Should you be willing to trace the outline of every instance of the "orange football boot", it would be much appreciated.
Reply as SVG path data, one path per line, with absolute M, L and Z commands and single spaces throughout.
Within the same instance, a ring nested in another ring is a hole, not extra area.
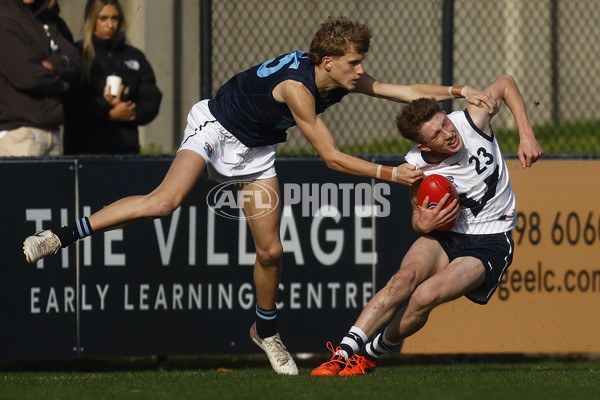
M 375 361 L 367 359 L 363 356 L 355 354 L 351 357 L 350 357 L 344 368 L 339 372 L 339 376 L 343 376 L 364 375 L 371 373 L 375 369 L 376 363 Z
M 335 376 L 339 375 L 340 371 L 345 367 L 346 363 L 342 355 L 337 352 L 342 349 L 340 347 L 334 348 L 331 342 L 327 342 L 326 346 L 333 354 L 330 360 L 322 364 L 318 367 L 312 370 L 311 376 Z

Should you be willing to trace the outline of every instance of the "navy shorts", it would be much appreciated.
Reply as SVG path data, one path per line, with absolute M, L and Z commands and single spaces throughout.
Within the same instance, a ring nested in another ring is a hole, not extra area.
M 479 259 L 483 264 L 485 268 L 485 282 L 480 286 L 465 295 L 469 299 L 474 302 L 480 304 L 486 304 L 489 300 L 500 283 L 505 272 L 512 262 L 513 256 L 514 244 L 510 231 L 496 234 L 477 235 L 457 233 L 449 231 L 445 232 L 433 231 L 430 235 L 438 241 L 448 256 L 450 261 L 460 257 L 470 256 Z

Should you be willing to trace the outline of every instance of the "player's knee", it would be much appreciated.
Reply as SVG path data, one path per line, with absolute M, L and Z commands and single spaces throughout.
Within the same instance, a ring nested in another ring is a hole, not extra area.
M 392 277 L 388 283 L 387 288 L 386 288 L 389 295 L 394 295 L 400 292 L 404 292 L 407 290 L 411 290 L 414 285 L 416 278 L 416 274 L 414 269 L 410 267 L 403 267 L 395 274 Z
M 168 198 L 151 194 L 151 195 L 146 196 L 146 200 L 148 203 L 148 213 L 150 218 L 160 218 L 168 216 L 172 214 L 180 205 L 180 201 L 172 198 Z
M 277 242 L 256 251 L 257 256 L 258 260 L 262 265 L 267 266 L 278 266 L 283 252 L 283 248 L 280 242 Z
M 424 312 L 428 312 L 432 309 L 439 304 L 440 297 L 438 291 L 433 288 L 425 286 L 419 286 L 412 294 L 411 300 L 420 310 Z
M 157 203 L 155 208 L 156 212 L 156 217 L 160 218 L 171 215 L 175 210 L 177 207 L 172 204 L 173 203 L 166 202 Z

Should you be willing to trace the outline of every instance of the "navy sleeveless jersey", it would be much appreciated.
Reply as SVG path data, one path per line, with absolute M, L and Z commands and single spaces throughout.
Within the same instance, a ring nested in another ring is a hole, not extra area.
M 286 130 L 296 124 L 291 112 L 286 104 L 275 101 L 272 94 L 273 88 L 282 81 L 293 80 L 301 82 L 311 92 L 315 99 L 317 115 L 322 113 L 325 109 L 341 100 L 349 92 L 343 88 L 338 88 L 330 92 L 327 97 L 323 98 L 319 95 L 315 82 L 315 65 L 309 61 L 307 53 L 299 51 L 280 56 L 253 67 L 236 75 L 223 85 L 217 92 L 215 97 L 209 101 L 208 105 L 211 112 L 216 119 L 243 144 L 249 147 L 254 147 L 270 145 L 286 141 L 287 134 Z

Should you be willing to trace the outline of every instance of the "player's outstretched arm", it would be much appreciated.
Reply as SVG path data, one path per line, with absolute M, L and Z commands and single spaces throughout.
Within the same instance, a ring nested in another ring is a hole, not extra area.
M 355 92 L 399 102 L 410 102 L 419 98 L 434 98 L 439 101 L 463 97 L 470 103 L 479 107 L 487 107 L 491 115 L 497 107 L 494 99 L 487 91 L 480 91 L 467 86 L 442 86 L 431 84 L 421 84 L 403 85 L 379 82 L 368 74 L 364 74 L 360 78 L 354 91 Z
M 423 177 L 422 171 L 407 166 L 403 164 L 398 167 L 383 166 L 344 153 L 338 150 L 331 132 L 321 118 L 316 115 L 314 99 L 306 87 L 297 81 L 286 81 L 279 84 L 277 88 L 277 94 L 289 107 L 299 128 L 324 161 L 328 167 L 337 171 L 348 174 L 363 177 L 374 178 L 401 183 L 409 186 Z

